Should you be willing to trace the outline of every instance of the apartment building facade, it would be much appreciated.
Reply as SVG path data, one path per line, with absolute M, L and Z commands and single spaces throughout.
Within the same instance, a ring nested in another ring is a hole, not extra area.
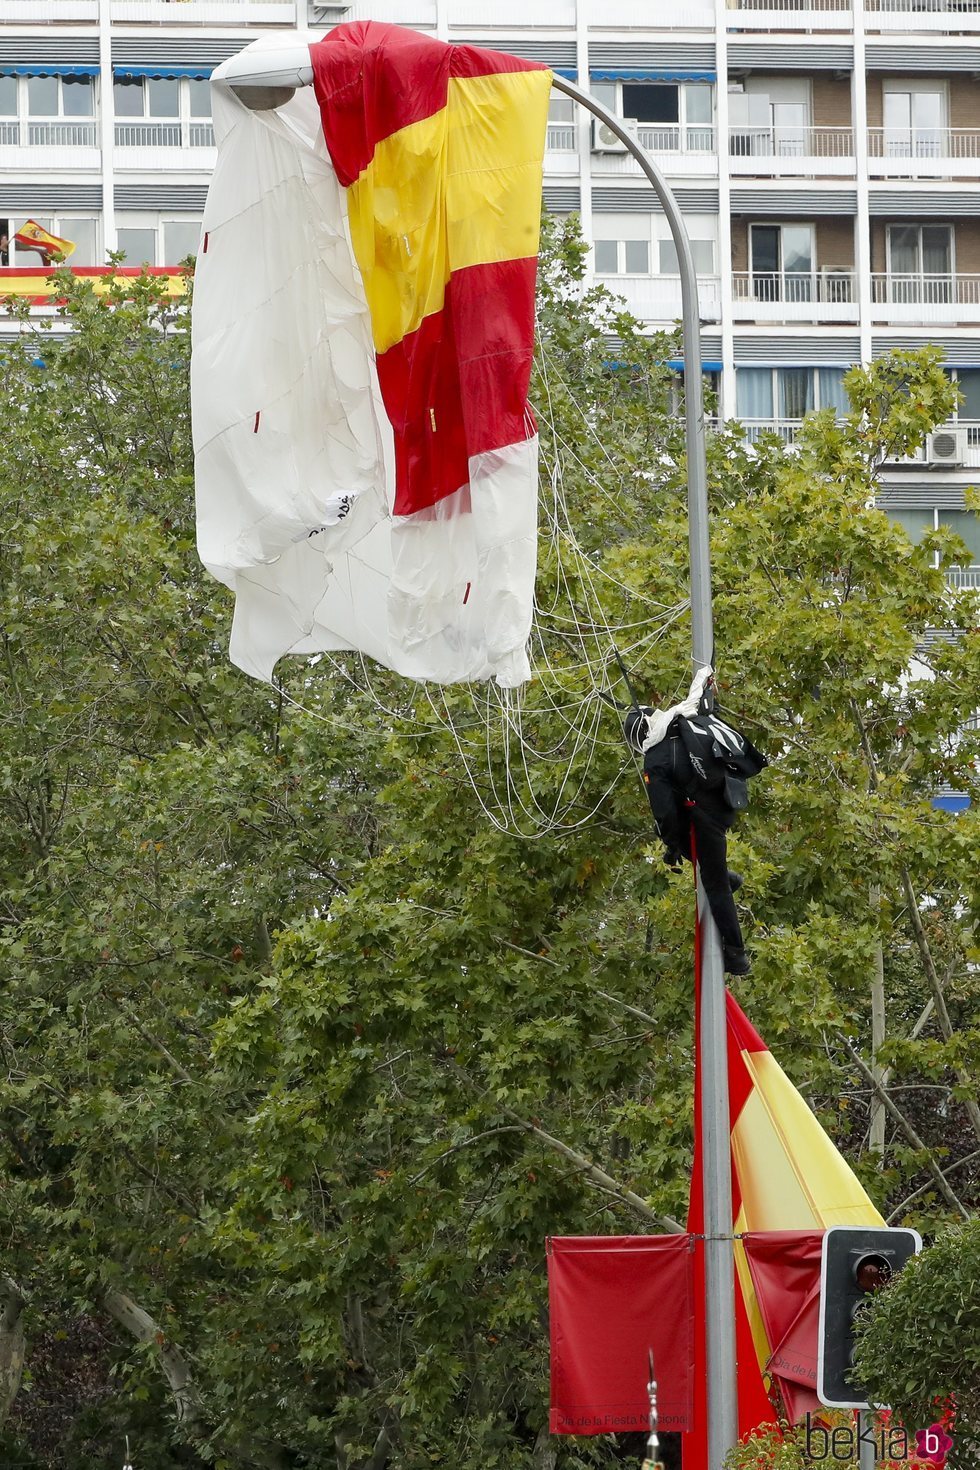
M 39 263 L 12 242 L 27 217 L 76 242 L 72 265 L 100 265 L 109 250 L 122 249 L 131 264 L 173 265 L 195 249 L 214 152 L 208 77 L 213 67 L 264 31 L 322 33 L 335 23 L 367 18 L 400 22 L 448 40 L 471 40 L 536 59 L 577 80 L 629 122 L 674 187 L 691 235 L 700 281 L 704 366 L 716 383 L 722 415 L 743 419 L 751 435 L 770 428 L 791 442 L 807 410 L 842 404 L 842 372 L 896 347 L 940 344 L 963 397 L 953 421 L 933 436 L 919 459 L 886 467 L 880 502 L 916 536 L 937 523 L 954 526 L 971 550 L 956 580 L 980 586 L 980 524 L 963 499 L 980 461 L 980 0 L 620 0 L 243 0 L 0 0 L 0 270 Z M 681 313 L 676 257 L 664 215 L 634 160 L 610 133 L 556 93 L 548 129 L 544 201 L 556 213 L 578 212 L 593 248 L 592 271 L 651 326 L 671 326 Z

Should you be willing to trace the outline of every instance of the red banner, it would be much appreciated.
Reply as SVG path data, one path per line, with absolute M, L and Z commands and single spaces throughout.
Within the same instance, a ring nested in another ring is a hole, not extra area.
M 653 1351 L 658 1383 L 659 1424 L 662 1431 L 681 1431 L 691 1429 L 693 1374 L 693 1243 L 688 1235 L 640 1237 L 590 1237 L 552 1238 L 548 1243 L 551 1356 L 551 1433 L 587 1435 L 645 1430 L 650 1420 L 647 1387 L 649 1349 Z

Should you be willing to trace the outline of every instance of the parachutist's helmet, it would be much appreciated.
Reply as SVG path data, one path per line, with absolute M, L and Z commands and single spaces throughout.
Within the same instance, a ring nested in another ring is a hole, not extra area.
M 644 741 L 648 733 L 648 719 L 653 713 L 652 707 L 642 707 L 634 706 L 628 712 L 625 718 L 623 727 L 626 740 L 632 749 L 642 755 Z

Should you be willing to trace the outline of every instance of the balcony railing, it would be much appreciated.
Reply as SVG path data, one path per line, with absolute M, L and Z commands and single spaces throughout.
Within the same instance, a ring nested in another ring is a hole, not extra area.
M 913 16 L 928 14 L 957 15 L 966 14 L 980 15 L 980 0 L 865 0 L 866 9 L 872 12 L 898 14 Z
M 97 126 L 95 121 L 67 121 L 55 119 L 28 119 L 25 130 L 17 119 L 0 120 L 0 146 L 19 146 L 23 143 L 31 147 L 97 147 Z
M 574 124 L 553 124 L 549 123 L 547 127 L 546 144 L 547 151 L 558 152 L 565 152 L 576 151 L 577 147 L 576 128 Z
M 851 6 L 850 0 L 728 0 L 728 27 L 737 31 L 792 31 L 796 32 L 845 31 L 850 30 Z
M 943 274 L 890 273 L 872 275 L 872 293 L 874 301 L 900 304 L 943 305 L 953 303 L 975 305 L 980 303 L 980 276 Z
M 972 320 L 977 318 L 977 309 L 980 305 L 980 275 L 905 273 L 875 273 L 872 277 L 872 299 L 874 303 L 902 307 L 921 307 L 927 309 L 965 307 L 974 309 L 969 313 Z
M 214 143 L 213 125 L 209 122 L 148 121 L 144 122 L 115 122 L 115 145 L 122 148 L 164 147 L 168 148 L 195 147 L 211 147 Z
M 95 121 L 27 120 L 27 146 L 95 147 L 97 143 L 97 129 Z
M 851 270 L 830 270 L 822 272 L 736 272 L 732 278 L 734 300 L 773 303 L 852 303 L 854 299 L 854 276 Z
M 708 153 L 714 150 L 714 129 L 712 125 L 696 124 L 661 124 L 653 125 L 640 123 L 636 125 L 636 135 L 641 146 L 650 152 L 659 153 Z
M 946 573 L 946 580 L 951 587 L 958 589 L 980 589 L 980 564 L 961 567 L 948 567 Z M 978 716 L 966 722 L 966 728 L 975 729 L 980 728 L 978 724 Z
M 798 12 L 802 9 L 825 12 L 830 11 L 848 11 L 851 7 L 851 0 L 807 0 L 801 5 L 798 0 L 729 0 L 729 8 L 734 10 L 749 11 Z
M 891 161 L 937 165 L 949 160 L 980 160 L 980 129 L 948 128 L 892 128 L 868 128 L 868 153 L 873 172 L 875 160 Z
M 854 152 L 852 128 L 810 127 L 782 127 L 746 125 L 730 126 L 729 151 L 735 157 L 791 159 L 798 158 L 853 158 Z
M 754 444 L 762 435 L 775 434 L 787 444 L 794 444 L 802 426 L 802 419 L 754 419 L 740 418 L 740 422 L 745 431 L 747 440 Z

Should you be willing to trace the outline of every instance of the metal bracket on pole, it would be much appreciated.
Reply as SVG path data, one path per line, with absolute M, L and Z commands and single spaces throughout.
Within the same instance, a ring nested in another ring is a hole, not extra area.
M 700 1028 L 705 1275 L 709 1470 L 721 1470 L 724 1458 L 738 1436 L 735 1331 L 734 1264 L 732 1242 L 731 1146 L 728 1085 L 726 996 L 720 941 L 699 877 L 698 902 L 702 941 L 701 1024 Z M 698 285 L 690 242 L 677 201 L 658 168 L 621 120 L 567 78 L 554 74 L 553 87 L 573 99 L 608 126 L 637 161 L 662 205 L 676 248 L 681 283 L 687 460 L 693 663 L 697 669 L 713 661 L 713 629 Z

